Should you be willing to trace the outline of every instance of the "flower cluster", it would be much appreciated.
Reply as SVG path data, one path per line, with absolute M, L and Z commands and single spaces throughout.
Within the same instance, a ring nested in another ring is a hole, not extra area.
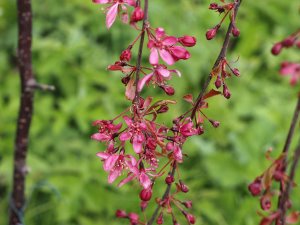
M 207 99 L 222 93 L 213 89 L 209 91 L 200 99 L 194 102 L 192 95 L 185 95 L 184 99 L 192 104 L 192 108 L 182 115 L 174 119 L 171 126 L 159 123 L 157 119 L 160 114 L 168 112 L 170 106 L 177 102 L 169 99 L 156 101 L 150 96 L 142 97 L 141 94 L 146 87 L 151 85 L 159 87 L 169 96 L 175 94 L 175 89 L 168 82 L 175 75 L 181 78 L 181 73 L 176 69 L 168 68 L 180 60 L 188 60 L 191 56 L 187 48 L 195 46 L 197 42 L 195 37 L 188 35 L 177 36 L 168 35 L 163 27 L 153 28 L 148 20 L 148 0 L 144 0 L 144 9 L 141 10 L 141 0 L 92 0 L 98 4 L 107 4 L 106 13 L 106 27 L 110 28 L 119 14 L 123 22 L 129 22 L 138 32 L 137 37 L 121 52 L 119 60 L 108 66 L 108 70 L 122 72 L 121 82 L 125 85 L 125 97 L 131 101 L 131 106 L 125 110 L 112 120 L 97 120 L 92 124 L 97 127 L 97 131 L 91 138 L 106 145 L 106 149 L 96 154 L 103 163 L 103 168 L 108 174 L 108 182 L 112 183 L 118 180 L 118 186 L 120 187 L 133 180 L 137 180 L 140 185 L 139 197 L 141 201 L 140 206 L 144 212 L 153 196 L 153 187 L 157 179 L 163 177 L 168 188 L 166 192 L 162 198 L 156 198 L 157 212 L 153 214 L 149 221 L 144 221 L 135 213 L 127 213 L 121 209 L 116 212 L 117 217 L 129 220 L 130 224 L 144 224 L 151 225 L 155 219 L 157 224 L 164 224 L 164 215 L 172 215 L 173 225 L 178 225 L 176 217 L 176 211 L 180 211 L 190 225 L 195 223 L 195 217 L 186 210 L 192 208 L 192 200 L 181 200 L 177 197 L 177 193 L 187 193 L 189 189 L 180 176 L 175 176 L 175 171 L 179 171 L 179 166 L 185 159 L 186 154 L 183 150 L 183 146 L 189 137 L 204 134 L 203 124 L 206 119 L 215 127 L 219 127 L 219 122 L 208 118 L 202 111 L 208 107 Z M 233 74 L 239 76 L 238 68 L 232 68 L 225 59 L 225 55 L 221 55 L 219 61 L 210 74 L 216 77 L 219 83 L 216 88 L 223 86 L 223 94 L 226 98 L 230 98 L 230 93 L 225 83 L 225 79 Z M 221 14 L 222 8 L 227 15 L 232 9 L 234 12 L 240 2 L 236 1 L 225 6 L 216 6 Z M 149 51 L 148 63 L 144 65 L 142 58 L 144 39 Z M 137 61 L 132 64 L 132 50 L 139 41 L 139 45 Z M 235 18 L 232 12 L 231 29 L 232 31 Z M 134 8 L 130 17 L 128 11 L 129 6 Z M 138 28 L 138 21 L 142 21 L 142 29 Z M 172 193 L 171 189 L 173 183 L 176 188 Z M 196 116 L 190 113 L 196 111 Z

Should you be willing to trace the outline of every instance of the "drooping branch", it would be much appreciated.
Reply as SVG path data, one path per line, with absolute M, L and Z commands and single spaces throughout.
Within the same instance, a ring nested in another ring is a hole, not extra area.
M 294 173 L 295 175 L 295 170 L 299 157 L 300 152 L 299 148 L 298 147 L 295 153 L 295 156 L 291 170 L 291 173 L 289 179 L 290 179 L 288 184 L 286 187 L 281 182 L 280 186 L 280 190 L 281 194 L 279 197 L 278 202 L 278 209 L 279 209 L 281 213 L 279 219 L 278 217 L 279 223 L 279 224 L 284 225 L 285 225 L 286 203 L 288 199 L 291 186 L 291 182 L 293 181 Z M 290 126 L 290 127 L 285 143 L 282 153 L 286 156 L 285 157 L 283 162 L 282 173 L 286 172 L 287 163 L 287 159 L 289 150 L 293 137 L 294 137 L 295 129 L 298 123 L 300 112 L 300 94 L 298 94 L 298 100 Z
M 231 34 L 234 25 L 232 20 L 228 27 L 224 41 L 220 52 L 213 66 L 213 69 L 218 66 L 222 59 L 226 57 L 227 50 L 229 45 Z M 210 73 L 204 84 L 197 98 L 195 105 L 192 110 L 191 118 L 194 118 L 196 112 L 200 104 L 203 97 L 206 92 L 212 78 L 213 77 Z M 161 207 L 160 203 L 158 205 L 148 222 L 147 225 L 152 225 L 158 214 Z M 168 184 L 166 189 L 162 197 L 162 201 L 168 197 L 170 193 L 172 185 L 173 184 Z M 233 14 L 233 18 L 235 19 L 238 12 L 239 7 L 242 1 L 243 0 L 237 0 L 235 6 Z M 176 165 L 175 163 L 172 169 L 171 176 L 175 176 L 174 175 L 176 171 Z
M 234 26 L 234 21 L 231 21 L 228 27 L 223 44 L 220 52 L 212 68 L 212 71 L 220 64 L 221 60 L 225 58 L 230 41 L 231 35 L 232 30 Z M 208 77 L 207 77 L 197 98 L 195 105 L 192 110 L 191 116 L 192 120 L 195 116 L 197 110 L 201 103 L 202 99 L 206 92 L 212 78 L 212 74 L 210 73 Z M 239 7 L 242 1 L 240 0 L 239 0 L 235 6 L 233 16 L 235 20 Z

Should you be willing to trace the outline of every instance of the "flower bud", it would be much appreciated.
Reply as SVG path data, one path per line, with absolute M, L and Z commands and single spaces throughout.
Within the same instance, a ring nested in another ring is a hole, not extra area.
M 215 128 L 219 127 L 220 123 L 219 121 L 213 120 L 210 119 L 209 121 Z
M 117 218 L 126 218 L 127 216 L 126 212 L 123 210 L 117 210 L 115 215 L 116 215 Z
M 140 7 L 136 7 L 133 12 L 131 16 L 131 23 L 133 23 L 143 20 L 144 16 L 144 12 Z
M 196 43 L 196 38 L 192 36 L 184 36 L 179 38 L 178 39 L 178 40 L 183 46 L 188 47 L 193 47 Z
M 229 90 L 225 84 L 223 86 L 223 94 L 226 99 L 229 99 L 231 96 L 231 94 Z
M 262 187 L 261 180 L 260 178 L 256 178 L 252 183 L 248 185 L 248 189 L 253 196 L 257 196 L 260 195 L 261 191 L 262 191 Z
M 160 86 L 165 92 L 166 94 L 170 96 L 174 95 L 175 91 L 173 87 L 166 85 L 162 86 Z
M 217 76 L 217 78 L 215 82 L 215 85 L 217 89 L 221 87 L 222 83 L 221 77 L 219 76 Z
M 128 84 L 130 80 L 130 76 L 126 76 L 122 78 L 121 81 L 123 84 L 127 85 Z
M 181 213 L 183 213 L 190 225 L 191 224 L 195 224 L 196 220 L 194 216 L 193 215 L 188 213 L 184 211 Z
M 281 42 L 277 43 L 272 47 L 271 52 L 273 55 L 277 55 L 281 52 L 282 48 L 283 47 Z
M 157 224 L 163 224 L 163 222 L 164 224 L 163 213 L 161 212 L 158 217 L 156 221 Z
M 268 194 L 263 196 L 260 198 L 260 204 L 261 208 L 265 211 L 269 210 L 271 207 L 271 200 L 269 195 Z
M 193 201 L 189 200 L 182 203 L 186 208 L 192 208 L 192 202 Z
M 238 37 L 240 35 L 240 31 L 235 25 L 232 30 L 232 33 L 234 37 Z
M 282 46 L 286 47 L 287 48 L 288 48 L 294 45 L 295 39 L 294 37 L 289 37 L 285 39 L 282 41 Z
M 139 216 L 135 213 L 130 213 L 128 214 L 128 218 L 129 218 L 132 225 L 137 225 L 138 224 Z
M 143 201 L 149 201 L 151 199 L 152 195 L 152 189 L 150 188 L 146 188 L 148 189 L 143 189 L 140 193 L 140 199 Z
M 187 193 L 189 190 L 188 186 L 186 186 L 181 180 L 179 181 L 180 185 L 179 186 L 181 191 L 185 193 Z
M 165 181 L 168 185 L 172 184 L 174 181 L 175 180 L 173 176 L 169 174 L 166 178 Z
M 120 56 L 120 60 L 123 61 L 130 61 L 131 59 L 131 51 L 128 47 L 126 50 L 122 51 L 121 55 Z
M 140 206 L 142 212 L 144 212 L 147 207 L 148 207 L 148 203 L 150 202 L 147 201 L 141 201 Z
M 219 26 L 217 26 L 211 29 L 206 32 L 206 39 L 209 40 L 213 39 L 216 35 L 219 28 Z
M 238 69 L 236 68 L 235 67 L 232 71 L 235 76 L 239 77 L 240 75 L 240 73 Z

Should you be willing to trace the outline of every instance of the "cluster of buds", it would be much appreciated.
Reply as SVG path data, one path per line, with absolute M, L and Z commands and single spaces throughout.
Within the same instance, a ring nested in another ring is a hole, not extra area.
M 159 87 L 169 96 L 175 94 L 175 89 L 167 82 L 175 75 L 181 77 L 179 70 L 167 68 L 180 60 L 188 60 L 191 56 L 187 48 L 195 46 L 197 42 L 195 37 L 188 35 L 184 35 L 177 37 L 168 35 L 162 27 L 152 28 L 148 20 L 148 0 L 144 0 L 144 11 L 140 8 L 142 0 L 92 0 L 98 4 L 109 4 L 106 8 L 106 27 L 110 28 L 119 14 L 124 22 L 129 23 L 139 32 L 137 36 L 120 55 L 119 60 L 108 66 L 108 71 L 120 71 L 123 75 L 121 80 L 125 87 L 125 97 L 132 102 L 130 106 L 112 120 L 97 120 L 92 124 L 97 127 L 97 132 L 91 136 L 92 139 L 105 144 L 107 149 L 96 154 L 103 163 L 103 168 L 108 174 L 108 183 L 112 183 L 119 179 L 118 187 L 120 187 L 135 179 L 140 185 L 139 197 L 141 210 L 145 211 L 153 196 L 153 188 L 157 179 L 163 177 L 168 190 L 161 199 L 155 198 L 158 206 L 158 217 L 154 218 L 158 224 L 164 224 L 164 214 L 172 215 L 173 225 L 178 225 L 175 212 L 179 210 L 190 225 L 195 223 L 195 217 L 187 210 L 192 208 L 192 200 L 183 201 L 177 198 L 177 193 L 186 193 L 190 190 L 178 175 L 175 179 L 174 172 L 180 170 L 179 166 L 184 160 L 186 155 L 183 151 L 183 146 L 189 137 L 204 134 L 203 122 L 207 119 L 214 127 L 218 127 L 220 123 L 207 117 L 202 110 L 208 107 L 207 99 L 222 93 L 213 89 L 207 92 L 201 100 L 201 104 L 193 101 L 192 95 L 187 95 L 183 98 L 193 105 L 191 109 L 175 119 L 170 127 L 157 121 L 158 114 L 167 113 L 171 105 L 177 102 L 168 99 L 156 101 L 150 96 L 142 98 L 141 93 L 147 86 L 151 85 Z M 215 84 L 217 88 L 223 87 L 223 94 L 226 98 L 230 98 L 230 93 L 225 83 L 225 79 L 233 74 L 239 77 L 239 72 L 237 68 L 232 69 L 226 60 L 225 55 L 213 73 L 220 81 L 220 85 Z M 142 224 L 153 224 L 141 220 L 137 214 L 118 210 L 116 214 L 118 218 L 128 219 L 131 225 Z M 228 14 L 233 10 L 231 14 L 231 24 L 235 24 L 235 9 L 237 1 L 214 8 L 219 12 Z M 149 64 L 142 63 L 142 54 L 144 39 L 149 51 Z M 139 46 L 137 62 L 132 65 L 132 50 L 139 40 Z M 128 7 L 134 7 L 129 20 Z M 138 21 L 143 21 L 142 29 L 138 28 Z M 172 192 L 171 187 L 174 183 L 177 189 Z M 191 113 L 194 108 L 196 112 L 196 118 Z
M 274 44 L 271 50 L 272 54 L 275 55 L 279 55 L 281 52 L 283 48 L 290 48 L 294 46 L 297 46 L 295 47 L 300 48 L 300 39 L 299 41 L 300 35 L 300 30 L 296 32 L 287 37 L 283 40 Z
M 277 197 L 283 194 L 286 190 L 289 179 L 288 175 L 285 173 L 286 163 L 286 155 L 282 154 L 276 159 L 272 159 L 270 156 L 271 149 L 266 153 L 266 158 L 272 162 L 271 164 L 260 176 L 256 177 L 254 181 L 248 185 L 248 189 L 252 196 L 260 198 L 260 207 L 263 211 L 267 212 L 267 216 L 260 212 L 259 213 L 262 217 L 260 225 L 270 225 L 280 217 L 282 213 L 280 209 L 277 209 L 277 205 L 273 206 L 272 202 L 274 201 L 274 197 Z M 293 212 L 285 218 L 286 223 L 290 224 L 292 221 L 297 222 L 299 213 L 297 212 Z M 292 203 L 290 199 L 286 199 L 288 200 L 284 203 L 286 208 L 289 209 L 292 207 Z M 279 183 L 281 187 L 283 188 L 279 191 L 273 187 L 277 186 L 273 183 Z
M 206 32 L 206 36 L 207 40 L 209 40 L 213 39 L 216 35 L 218 31 L 222 25 L 226 17 L 229 15 L 230 19 L 232 23 L 232 28 L 231 32 L 234 37 L 238 37 L 240 35 L 240 31 L 239 30 L 236 26 L 235 17 L 235 9 L 237 4 L 239 4 L 239 1 L 234 0 L 236 1 L 228 3 L 222 3 L 224 4 L 220 5 L 216 3 L 211 3 L 209 7 L 210 10 L 213 10 L 219 13 L 220 14 L 224 14 L 224 15 L 219 23 L 212 28 L 210 29 Z

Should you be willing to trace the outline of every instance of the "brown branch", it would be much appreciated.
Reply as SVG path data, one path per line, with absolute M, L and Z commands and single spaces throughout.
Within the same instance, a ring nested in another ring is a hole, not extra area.
M 282 152 L 285 154 L 285 159 L 284 157 L 282 172 L 285 173 L 287 165 L 287 159 L 288 153 L 292 140 L 294 136 L 296 126 L 298 123 L 300 111 L 300 94 L 298 94 L 298 100 L 290 126 L 290 127 L 285 143 L 284 147 Z M 286 202 L 288 199 L 289 192 L 290 187 L 285 188 L 283 184 L 281 182 L 280 186 L 280 190 L 281 194 L 279 197 L 278 202 L 278 209 L 281 210 L 281 215 L 279 219 L 278 217 L 278 223 L 282 225 L 285 225 L 286 204 Z M 299 156 L 298 155 L 298 149 L 300 148 L 297 148 L 295 158 L 296 158 L 292 166 L 291 172 L 293 172 L 291 175 L 295 176 L 294 175 L 293 168 L 295 162 L 297 166 L 297 164 Z M 293 180 L 292 176 L 291 178 L 290 176 L 290 180 Z
M 224 59 L 226 56 L 227 50 L 230 42 L 230 38 L 232 30 L 234 25 L 234 21 L 231 21 L 228 27 L 223 44 L 220 52 L 213 66 L 211 71 L 212 71 L 218 66 L 222 59 Z M 195 116 L 197 110 L 201 103 L 203 97 L 209 85 L 212 78 L 212 74 L 210 73 L 202 87 L 201 91 L 198 96 L 196 102 L 195 107 L 194 105 L 191 115 L 192 120 Z M 234 20 L 235 19 L 238 12 L 239 7 L 242 1 L 243 0 L 239 0 L 235 5 L 233 16 Z
M 158 205 L 151 217 L 147 224 L 148 225 L 152 225 L 158 214 L 161 207 L 161 206 L 159 203 Z M 163 195 L 162 200 L 167 199 L 165 198 L 169 196 L 172 185 L 172 183 L 170 184 L 168 184 L 166 189 Z M 170 175 L 174 177 L 174 176 L 176 169 L 176 162 L 174 162 L 172 170 Z
M 12 225 L 23 224 L 23 209 L 25 201 L 25 178 L 27 171 L 26 160 L 29 132 L 33 110 L 33 105 L 34 91 L 28 87 L 28 82 L 34 80 L 34 77 L 32 72 L 31 53 L 32 31 L 32 23 L 31 0 L 17 0 L 18 20 L 18 27 L 19 31 L 18 38 L 18 63 L 21 82 L 21 100 L 17 125 L 14 154 L 14 164 L 13 187 L 10 205 L 10 210 L 9 217 L 10 215 L 9 224 Z
M 145 32 L 148 25 L 148 0 L 145 0 L 144 7 L 144 16 L 143 20 L 142 33 L 140 39 L 138 54 L 137 59 L 136 69 L 135 86 L 136 84 L 135 96 L 133 102 L 136 108 L 135 110 L 137 111 L 139 103 L 140 94 L 138 90 L 138 84 L 140 77 L 141 65 L 143 49 L 144 46 Z

